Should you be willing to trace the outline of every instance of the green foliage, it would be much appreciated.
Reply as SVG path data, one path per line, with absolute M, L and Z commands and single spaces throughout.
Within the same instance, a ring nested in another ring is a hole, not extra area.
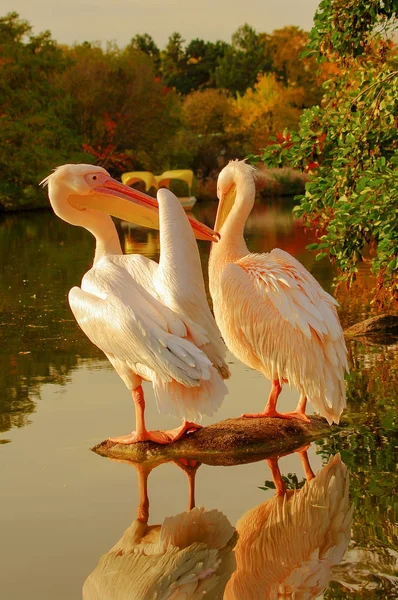
M 76 144 L 77 133 L 74 129 L 70 111 L 70 98 L 66 96 L 57 81 L 57 75 L 65 70 L 67 64 L 62 52 L 51 38 L 48 32 L 34 36 L 31 32 L 31 27 L 15 13 L 11 13 L 0 19 L 0 207 L 11 208 L 17 205 L 28 207 L 34 204 L 38 183 L 56 164 L 84 157 L 81 146 Z
M 303 487 L 306 481 L 305 477 L 300 481 L 295 473 L 288 473 L 286 476 L 282 474 L 282 479 L 286 486 L 286 490 L 297 490 Z M 270 489 L 276 489 L 275 482 L 268 480 L 264 481 L 264 486 L 259 486 L 259 489 L 266 491 Z
M 196 39 L 192 40 L 184 50 L 183 45 L 184 41 L 178 33 L 174 33 L 170 38 L 166 48 L 162 53 L 162 75 L 167 86 L 173 87 L 180 93 L 184 95 L 188 94 L 194 90 L 203 90 L 210 87 L 215 87 L 216 76 L 215 75 L 218 63 L 223 57 L 228 47 L 225 42 L 218 41 L 214 43 Z
M 367 54 L 371 48 L 375 27 L 381 32 L 385 33 L 395 25 L 393 19 L 397 17 L 398 7 L 397 0 L 321 0 L 315 15 L 314 26 L 311 31 L 309 49 L 313 50 L 320 59 L 335 53 L 344 60 L 363 56 Z
M 259 74 L 270 69 L 271 66 L 265 50 L 266 46 L 266 38 L 258 34 L 249 25 L 245 24 L 236 31 L 232 37 L 232 45 L 227 48 L 223 57 L 219 62 L 215 75 L 216 86 L 230 91 L 235 94 L 245 92 L 247 88 L 253 87 Z
M 138 34 L 132 38 L 128 47 L 134 50 L 138 50 L 150 56 L 153 61 L 156 70 L 158 71 L 160 66 L 160 50 L 156 45 L 152 37 L 148 34 Z
M 329 80 L 325 81 L 323 103 L 304 111 L 297 132 L 287 133 L 276 143 L 265 148 L 259 158 L 269 166 L 289 166 L 309 172 L 310 177 L 296 214 L 305 218 L 319 232 L 319 243 L 310 245 L 318 253 L 317 260 L 327 256 L 340 268 L 341 278 L 349 284 L 356 278 L 358 260 L 370 260 L 373 272 L 377 275 L 376 299 L 382 304 L 398 297 L 397 281 L 398 267 L 398 177 L 397 173 L 398 153 L 397 119 L 398 101 L 398 64 L 396 46 L 380 38 L 375 28 L 392 24 L 387 19 L 395 16 L 398 9 L 393 3 L 325 0 L 316 15 L 310 45 L 319 60 L 333 60 L 335 67 Z

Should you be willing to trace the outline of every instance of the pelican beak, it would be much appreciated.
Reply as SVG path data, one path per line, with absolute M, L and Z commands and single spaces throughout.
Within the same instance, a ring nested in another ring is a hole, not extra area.
M 78 200 L 79 207 L 101 210 L 106 213 L 123 220 L 143 226 L 147 228 L 159 229 L 159 206 L 157 200 L 150 196 L 140 191 L 125 185 L 110 177 L 106 181 L 93 188 L 93 193 L 86 196 L 80 196 Z M 191 217 L 187 216 L 196 238 L 211 241 L 218 241 L 220 235 L 202 223 Z M 76 205 L 75 198 L 73 195 L 71 204 Z
M 236 193 L 236 187 L 233 183 L 227 190 L 220 193 L 218 210 L 217 211 L 216 219 L 214 227 L 215 227 L 216 231 L 220 231 L 235 201 Z

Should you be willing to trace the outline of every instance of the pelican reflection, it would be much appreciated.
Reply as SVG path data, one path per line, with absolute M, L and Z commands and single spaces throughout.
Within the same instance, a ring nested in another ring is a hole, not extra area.
M 238 541 L 235 549 L 237 568 L 226 588 L 224 600 L 248 600 L 313 599 L 318 597 L 327 586 L 331 576 L 331 568 L 340 562 L 348 546 L 352 516 L 348 493 L 348 472 L 339 454 L 330 458 L 329 462 L 315 476 L 309 463 L 306 449 L 298 450 L 307 480 L 300 490 L 288 491 L 279 471 L 278 458 L 267 459 L 276 486 L 276 495 L 245 513 L 237 523 Z
M 206 598 L 217 600 L 222 600 L 226 584 L 236 566 L 233 549 L 236 539 L 235 529 L 220 511 L 195 508 L 194 487 L 196 471 L 200 465 L 199 461 L 182 459 L 174 462 L 187 473 L 189 494 L 188 499 L 188 511 L 164 519 L 163 524 L 149 525 L 149 500 L 147 486 L 148 474 L 161 463 L 155 465 L 131 463 L 137 471 L 139 491 L 139 502 L 136 518 L 113 547 L 101 557 L 97 566 L 85 581 L 83 588 L 83 600 L 177 600 L 189 599 L 196 600 Z

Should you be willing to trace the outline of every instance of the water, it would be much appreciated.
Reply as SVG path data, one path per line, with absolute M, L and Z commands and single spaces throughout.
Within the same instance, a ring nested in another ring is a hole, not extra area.
M 61 222 L 50 211 L 3 217 L 0 221 L 1 278 L 0 283 L 0 481 L 0 597 L 4 600 L 72 600 L 81 598 L 84 581 L 91 576 L 85 588 L 85 599 L 105 597 L 106 580 L 114 591 L 107 598 L 135 598 L 134 592 L 127 592 L 135 577 L 127 579 L 114 554 L 108 554 L 110 571 L 119 573 L 117 582 L 111 580 L 101 559 L 127 531 L 119 549 L 131 538 L 140 501 L 139 474 L 135 466 L 98 457 L 88 449 L 109 436 L 127 433 L 133 428 L 133 408 L 127 389 L 101 354 L 77 327 L 67 304 L 67 292 L 91 265 L 94 245 L 89 233 Z M 259 520 L 249 544 L 244 547 L 254 517 L 246 514 L 252 509 L 270 515 L 277 514 L 275 490 L 270 488 L 270 464 L 263 461 L 229 467 L 214 467 L 203 464 L 196 471 L 195 505 L 219 510 L 235 527 L 238 522 L 237 570 L 232 579 L 233 555 L 227 543 L 222 563 L 224 582 L 229 581 L 225 598 L 271 598 L 283 579 L 279 597 L 288 598 L 298 584 L 309 598 L 397 598 L 397 455 L 396 400 L 398 377 L 397 346 L 349 344 L 351 373 L 348 379 L 348 418 L 353 427 L 346 433 L 314 443 L 307 451 L 310 465 L 318 476 L 296 493 L 301 514 L 334 501 L 340 520 L 339 541 L 330 534 L 333 528 L 331 516 L 326 528 L 336 553 L 316 566 L 318 586 L 303 579 L 303 569 L 292 566 L 292 555 L 302 552 L 303 539 L 292 518 L 281 519 L 283 527 L 270 528 L 271 518 Z M 300 223 L 291 221 L 291 202 L 284 199 L 257 203 L 248 223 L 247 239 L 250 250 L 263 252 L 278 246 L 295 255 L 329 291 L 335 274 L 327 261 L 316 262 L 304 246 L 313 240 Z M 165 518 L 185 512 L 188 504 L 188 480 L 183 465 L 170 462 L 155 467 L 148 478 L 149 522 L 155 542 Z M 244 410 L 260 410 L 268 393 L 270 383 L 229 355 L 232 376 L 227 397 L 217 416 L 217 420 L 240 414 Z M 125 252 L 141 252 L 156 259 L 159 251 L 157 232 L 120 227 Z M 355 510 L 350 524 L 342 476 L 344 466 L 335 458 L 334 492 L 322 492 L 322 482 L 328 472 L 327 462 L 339 453 L 350 474 L 350 500 Z M 292 486 L 304 483 L 306 458 L 297 452 L 281 458 L 278 465 Z M 341 319 L 345 326 L 366 317 L 368 308 L 360 293 L 352 298 L 342 295 Z M 261 595 L 248 586 L 255 581 L 254 573 L 242 573 L 244 557 L 260 533 L 257 541 Z M 148 423 L 152 427 L 174 427 L 177 421 L 157 414 L 150 387 L 146 386 Z M 210 225 L 214 222 L 215 204 L 210 202 L 195 206 L 196 217 Z M 295 408 L 297 393 L 283 389 L 280 403 L 285 411 Z M 311 525 L 318 518 L 310 512 L 305 539 L 312 541 Z M 205 267 L 209 249 L 205 242 L 199 244 Z M 156 571 L 157 558 L 151 573 L 156 585 L 161 574 Z M 99 586 L 104 596 L 94 595 L 89 586 Z M 366 272 L 360 276 L 361 290 L 367 287 Z M 214 588 L 206 597 L 222 597 Z M 342 561 L 340 555 L 348 544 L 348 550 Z M 313 536 L 323 528 L 313 526 Z M 202 584 L 211 585 L 210 574 Z M 243 591 L 234 588 L 243 581 Z M 223 530 L 218 520 L 214 527 Z M 314 538 L 314 547 L 322 543 Z M 279 573 L 282 563 L 287 570 Z M 288 543 L 279 536 L 285 533 Z

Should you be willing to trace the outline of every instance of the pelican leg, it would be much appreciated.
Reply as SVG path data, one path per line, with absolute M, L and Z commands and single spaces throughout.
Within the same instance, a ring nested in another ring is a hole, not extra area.
M 242 415 L 242 417 L 249 418 L 253 418 L 276 417 L 286 419 L 291 419 L 295 418 L 309 423 L 310 419 L 305 414 L 306 404 L 307 400 L 305 396 L 301 396 L 296 411 L 289 413 L 279 413 L 276 409 L 277 401 L 282 388 L 281 382 L 278 380 L 273 380 L 270 394 L 266 405 L 263 412 L 257 413 L 246 413 Z
M 266 461 L 271 471 L 272 477 L 276 487 L 276 495 L 281 496 L 285 495 L 286 491 L 286 485 L 282 478 L 278 464 L 278 457 L 273 457 L 266 459 Z
M 285 413 L 283 416 L 286 418 L 295 418 L 305 422 L 310 422 L 310 418 L 305 414 L 307 402 L 307 398 L 304 394 L 300 394 L 300 398 L 295 411 L 290 413 Z
M 194 459 L 179 458 L 174 461 L 186 474 L 188 479 L 189 492 L 188 501 L 188 511 L 191 511 L 195 506 L 195 483 L 196 473 L 198 469 L 202 463 Z
M 148 523 L 149 513 L 149 508 L 148 487 L 147 483 L 149 474 L 152 469 L 147 467 L 143 464 L 136 464 L 135 467 L 137 471 L 138 482 L 139 496 L 139 505 L 137 509 L 137 520 L 144 523 Z
M 311 467 L 308 456 L 307 451 L 307 450 L 310 446 L 310 443 L 306 446 L 296 451 L 299 455 L 305 475 L 307 481 L 309 481 L 315 477 L 315 475 Z
M 163 431 L 159 430 L 148 431 L 146 428 L 144 415 L 145 411 L 145 401 L 142 386 L 137 386 L 132 393 L 135 406 L 136 420 L 136 430 L 127 435 L 115 438 L 108 438 L 113 442 L 123 444 L 132 444 L 145 441 L 152 441 L 161 444 L 167 444 L 178 440 L 187 432 L 192 432 L 202 427 L 194 423 L 189 422 L 185 419 L 180 427 L 170 430 Z
M 276 407 L 277 401 L 282 388 L 282 386 L 279 380 L 273 380 L 270 394 L 266 405 L 263 412 L 257 413 L 245 413 L 241 417 L 250 418 L 278 417 L 281 418 L 290 418 L 284 414 L 277 412 Z

